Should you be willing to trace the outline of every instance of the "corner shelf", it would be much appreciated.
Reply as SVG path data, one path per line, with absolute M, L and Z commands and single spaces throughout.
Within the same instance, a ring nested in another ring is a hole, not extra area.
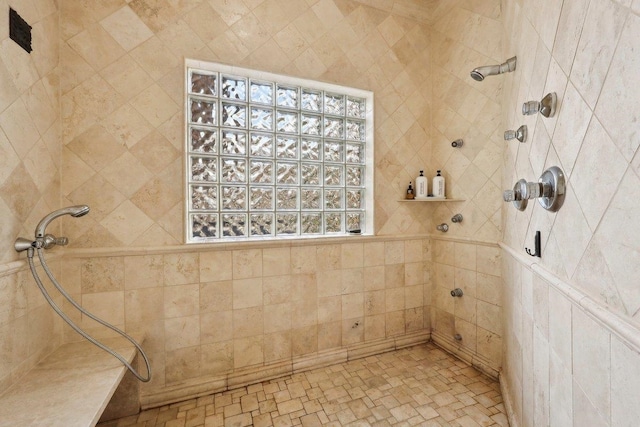
M 464 199 L 460 199 L 440 198 L 428 197 L 430 198 L 422 199 L 401 199 L 397 201 L 400 202 L 417 203 L 428 202 L 461 202 L 465 201 Z

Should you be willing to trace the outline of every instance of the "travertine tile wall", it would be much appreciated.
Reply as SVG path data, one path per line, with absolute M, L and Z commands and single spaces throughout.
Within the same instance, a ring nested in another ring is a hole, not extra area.
M 66 260 L 64 274 L 68 288 L 88 310 L 133 333 L 141 332 L 146 335 L 144 347 L 150 357 L 154 372 L 152 381 L 143 388 L 143 402 L 150 405 L 193 396 L 204 386 L 210 391 L 238 385 L 238 381 L 257 381 L 278 374 L 290 373 L 304 363 L 312 365 L 353 356 L 354 351 L 368 354 L 398 346 L 398 340 L 408 343 L 429 339 L 429 323 L 430 277 L 426 263 L 431 257 L 431 245 L 429 239 L 364 239 L 355 237 L 338 243 L 325 242 L 266 245 L 228 245 L 223 249 L 174 248 L 170 251 L 124 256 L 88 254 Z M 92 331 L 94 326 L 87 321 L 83 326 Z
M 381 246 L 396 244 L 392 236 L 424 234 L 430 230 L 433 205 L 397 203 L 420 168 L 430 169 L 431 88 L 428 10 L 419 1 L 381 2 L 374 7 L 356 1 L 174 1 L 118 0 L 95 3 L 66 1 L 61 4 L 61 50 L 62 160 L 64 168 L 61 184 L 63 203 L 91 205 L 91 215 L 63 224 L 76 248 L 142 247 L 158 256 L 110 256 L 108 250 L 87 262 L 68 261 L 64 268 L 67 281 L 82 278 L 72 285 L 82 303 L 132 331 L 143 325 L 157 375 L 144 392 L 156 400 L 185 384 L 192 385 L 281 361 L 290 365 L 292 359 L 316 352 L 401 336 L 416 331 L 429 332 L 429 317 L 424 308 L 431 283 L 423 278 L 422 249 L 414 253 L 418 258 L 406 265 L 402 247 L 387 265 L 380 264 L 364 279 L 363 245 L 286 246 L 281 250 L 259 245 L 254 249 L 229 251 L 194 247 L 187 253 L 175 245 L 183 243 L 182 151 L 183 147 L 183 57 L 191 57 L 326 81 L 375 91 L 376 233 L 391 238 Z M 148 274 L 156 280 L 139 291 L 131 281 L 140 260 L 159 275 Z M 288 259 L 302 252 L 318 262 L 301 271 Z M 252 267 L 247 272 L 226 270 L 246 264 Z M 373 287 L 365 298 L 364 283 Z M 390 290 L 379 287 L 384 277 Z M 283 272 L 269 270 L 277 265 Z
M 85 221 L 68 221 L 66 226 L 77 247 L 161 246 L 183 243 L 183 193 L 182 182 L 184 57 L 213 61 L 362 88 L 375 91 L 376 233 L 387 235 L 425 233 L 431 228 L 428 219 L 433 206 L 396 203 L 420 169 L 430 170 L 431 93 L 429 35 L 429 16 L 419 1 L 382 2 L 377 9 L 354 1 L 298 1 L 292 0 L 236 1 L 224 0 L 177 2 L 165 0 L 123 0 L 92 3 L 63 1 L 61 29 L 63 152 L 64 173 L 61 185 L 65 203 L 88 203 L 93 209 Z
M 180 381 L 178 349 L 191 348 L 190 358 L 216 338 L 196 335 L 179 333 L 183 326 L 193 333 L 197 316 L 211 322 L 216 302 L 202 304 L 203 286 L 219 277 L 202 277 L 202 256 L 215 250 L 173 246 L 182 243 L 182 106 L 183 57 L 192 57 L 310 78 L 373 90 L 376 97 L 376 234 L 389 237 L 371 244 L 395 245 L 398 237 L 425 234 L 457 212 L 463 212 L 466 221 L 450 230 L 450 236 L 466 239 L 461 246 L 466 254 L 483 251 L 499 238 L 501 223 L 495 195 L 499 193 L 498 96 L 502 88 L 498 80 L 478 86 L 465 75 L 477 62 L 498 61 L 494 27 L 500 16 L 498 2 L 421 2 L 412 0 L 362 1 L 337 0 L 193 1 L 107 0 L 96 2 L 61 1 L 59 18 L 53 2 L 42 0 L 19 5 L 20 12 L 34 25 L 35 52 L 30 56 L 16 56 L 3 34 L 3 89 L 0 121 L 9 144 L 1 172 L 7 175 L 2 193 L 7 250 L 2 254 L 7 262 L 18 259 L 11 245 L 17 235 L 31 236 L 33 227 L 44 214 L 63 205 L 89 203 L 92 213 L 80 219 L 62 218 L 54 223 L 69 236 L 75 252 L 58 268 L 71 293 L 96 313 L 134 331 L 145 325 L 154 359 L 162 373 L 171 353 L 170 382 Z M 338 333 L 319 318 L 316 325 L 317 340 L 290 347 L 292 356 L 339 343 L 344 347 L 361 341 L 374 342 L 383 329 L 387 338 L 430 328 L 431 270 L 456 265 L 471 289 L 486 278 L 491 284 L 490 295 L 478 298 L 497 307 L 494 270 L 488 279 L 472 264 L 431 263 L 431 252 L 423 249 L 423 281 L 418 285 L 417 265 L 408 254 L 384 267 L 386 275 L 397 276 L 396 289 L 384 293 L 384 317 L 381 308 L 382 290 L 360 291 L 360 272 L 341 266 L 328 275 L 321 265 L 298 280 L 316 281 L 319 292 L 333 292 L 338 276 L 345 288 L 340 290 L 340 310 L 365 314 L 364 336 Z M 448 179 L 448 196 L 466 199 L 454 204 L 406 204 L 397 202 L 421 168 L 430 178 L 439 167 Z M 239 279 L 238 292 L 251 289 L 251 298 L 258 298 L 257 289 L 279 277 L 264 273 Z M 34 286 L 26 273 L 5 289 L 18 294 Z M 334 245 L 347 254 L 354 247 L 321 243 L 316 250 L 318 254 Z M 15 317 L 23 308 L 18 297 L 6 312 Z M 462 137 L 467 142 L 462 150 L 452 150 L 449 141 Z M 495 348 L 485 345 L 484 356 L 498 364 Z M 6 351 L 21 355 L 10 332 Z M 237 310 L 256 311 L 260 303 L 253 299 Z M 262 257 L 274 255 L 271 246 L 256 246 Z M 320 303 L 314 296 L 301 302 L 306 309 Z M 185 379 L 212 372 L 199 370 L 184 372 Z M 469 29 L 469 34 L 450 31 L 458 23 Z M 240 329 L 233 340 L 256 336 Z M 264 361 L 280 357 L 262 348 Z M 136 288 L 137 278 L 155 291 Z M 478 31 L 491 34 L 478 45 Z M 161 374 L 154 385 L 167 385 L 166 378 Z M 179 270 L 182 277 L 173 281 L 172 270 Z M 305 327 L 314 328 L 310 319 L 303 319 Z M 464 331 L 476 330 L 472 321 Z M 100 248 L 97 253 L 78 248 Z M 476 248 L 473 238 L 485 242 Z M 239 361 L 239 367 L 255 360 Z M 21 142 L 26 135 L 30 148 Z M 290 245 L 291 255 L 299 246 Z
M 505 255 L 504 278 L 504 341 L 505 345 L 504 376 L 518 425 L 634 425 L 640 417 L 637 405 L 628 400 L 640 392 L 640 350 L 636 344 L 640 335 L 640 302 L 637 283 L 640 248 L 640 226 L 635 213 L 639 209 L 640 165 L 637 100 L 640 95 L 640 76 L 637 72 L 640 56 L 637 46 L 640 35 L 640 5 L 639 1 L 576 0 L 532 2 L 524 1 L 503 1 L 505 34 L 504 55 L 518 54 L 518 70 L 505 78 L 504 118 L 511 129 L 527 123 L 530 135 L 526 144 L 509 143 L 504 160 L 504 188 L 510 188 L 520 177 L 535 181 L 545 168 L 556 164 L 563 169 L 568 179 L 566 199 L 559 213 L 546 212 L 535 202 L 521 213 L 508 204 L 504 206 L 504 243 L 511 254 Z M 552 119 L 520 115 L 521 102 L 538 100 L 551 91 L 558 93 L 559 113 Z M 542 257 L 532 265 L 529 256 L 520 257 L 524 247 L 531 247 L 536 229 L 542 233 Z M 626 336 L 616 331 L 615 324 L 623 324 Z
M 468 74 L 474 67 L 503 62 L 501 48 L 502 36 L 501 9 L 499 1 L 458 1 L 454 2 L 440 2 L 434 12 L 431 36 L 433 95 L 432 107 L 433 115 L 431 147 L 433 164 L 442 169 L 448 184 L 450 197 L 464 199 L 466 202 L 442 204 L 436 210 L 432 218 L 432 228 L 443 221 L 451 225 L 446 235 L 455 239 L 434 241 L 432 318 L 433 339 L 465 360 L 470 361 L 493 375 L 497 375 L 501 364 L 501 307 L 500 252 L 495 244 L 478 244 L 477 241 L 498 242 L 501 235 L 501 173 L 500 162 L 503 150 L 501 112 L 502 80 L 489 78 L 482 82 L 475 82 Z M 462 298 L 453 298 L 449 293 L 455 288 L 461 288 L 464 294 Z M 460 223 L 451 223 L 451 217 L 456 213 L 462 213 L 464 220 Z M 464 140 L 463 148 L 451 148 L 451 142 L 459 138 Z M 458 333 L 462 339 L 458 341 L 453 338 Z M 472 241 L 455 240 L 461 237 Z
M 12 248 L 17 236 L 33 237 L 35 226 L 41 217 L 59 206 L 60 194 L 60 116 L 58 87 L 59 75 L 58 23 L 59 15 L 56 2 L 48 0 L 35 0 L 26 2 L 14 2 L 0 1 L 0 112 L 0 233 L 2 240 L 0 255 L 0 391 L 11 385 L 43 356 L 59 345 L 62 339 L 62 323 L 46 304 L 22 262 L 15 261 L 25 258 Z M 9 6 L 13 7 L 33 28 L 33 51 L 30 55 L 9 38 Z M 54 261 L 50 264 L 54 271 L 59 271 L 58 262 Z M 51 230 L 57 230 L 56 225 L 52 225 Z

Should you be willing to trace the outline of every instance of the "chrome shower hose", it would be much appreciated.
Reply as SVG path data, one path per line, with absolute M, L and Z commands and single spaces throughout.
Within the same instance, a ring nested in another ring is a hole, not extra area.
M 148 382 L 151 378 L 151 369 L 147 356 L 139 344 L 130 336 L 123 331 L 116 327 L 90 313 L 80 306 L 62 287 L 57 281 L 51 272 L 45 260 L 43 253 L 43 249 L 39 247 L 35 249 L 32 247 L 27 250 L 28 261 L 31 271 L 38 286 L 43 295 L 49 304 L 64 321 L 77 332 L 90 342 L 115 357 L 139 380 L 143 382 Z M 48 277 L 56 288 L 64 297 L 68 301 L 77 309 L 86 316 L 117 333 L 125 338 L 134 345 L 137 350 L 142 356 L 146 366 L 147 374 L 145 378 L 137 372 L 127 361 L 124 357 L 112 349 L 92 337 L 72 321 L 58 306 L 51 297 L 44 286 L 36 270 L 35 264 L 33 260 L 34 250 L 38 251 L 38 257 L 43 268 Z

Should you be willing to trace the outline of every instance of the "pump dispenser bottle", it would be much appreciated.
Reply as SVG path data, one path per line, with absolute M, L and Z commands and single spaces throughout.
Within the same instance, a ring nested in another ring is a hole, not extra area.
M 445 198 L 445 180 L 443 176 L 441 174 L 441 170 L 437 170 L 437 174 L 433 179 L 433 183 L 432 190 L 434 199 L 435 198 Z
M 423 170 L 420 170 L 420 175 L 416 178 L 415 182 L 416 184 L 416 191 L 415 198 L 418 199 L 426 199 L 428 195 L 428 182 L 427 178 L 423 175 Z
M 412 183 L 410 182 L 408 187 L 406 193 L 405 199 L 409 200 L 413 200 L 415 196 L 413 186 L 412 188 Z

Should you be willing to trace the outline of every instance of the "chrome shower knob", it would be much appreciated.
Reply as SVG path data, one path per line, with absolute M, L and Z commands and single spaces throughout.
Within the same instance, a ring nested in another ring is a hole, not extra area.
M 461 139 L 457 139 L 451 143 L 451 146 L 455 148 L 458 148 L 463 146 L 463 140 Z
M 528 182 L 521 178 L 514 186 L 512 190 L 505 190 L 503 193 L 503 198 L 505 202 L 512 202 L 517 209 L 522 211 L 526 209 L 528 200 L 533 199 L 538 199 L 539 204 L 548 211 L 556 212 L 562 205 L 564 200 L 566 188 L 564 174 L 559 167 L 554 166 L 544 171 L 537 182 Z
M 504 140 L 509 140 L 516 139 L 522 143 L 524 143 L 525 142 L 527 138 L 528 130 L 526 125 L 522 125 L 516 130 L 509 130 L 505 131 L 504 136 Z
M 535 114 L 539 112 L 545 117 L 549 118 L 554 116 L 556 109 L 557 100 L 557 96 L 555 92 L 551 92 L 546 95 L 540 102 L 536 101 L 528 101 L 523 103 L 522 110 L 522 115 L 531 115 Z

